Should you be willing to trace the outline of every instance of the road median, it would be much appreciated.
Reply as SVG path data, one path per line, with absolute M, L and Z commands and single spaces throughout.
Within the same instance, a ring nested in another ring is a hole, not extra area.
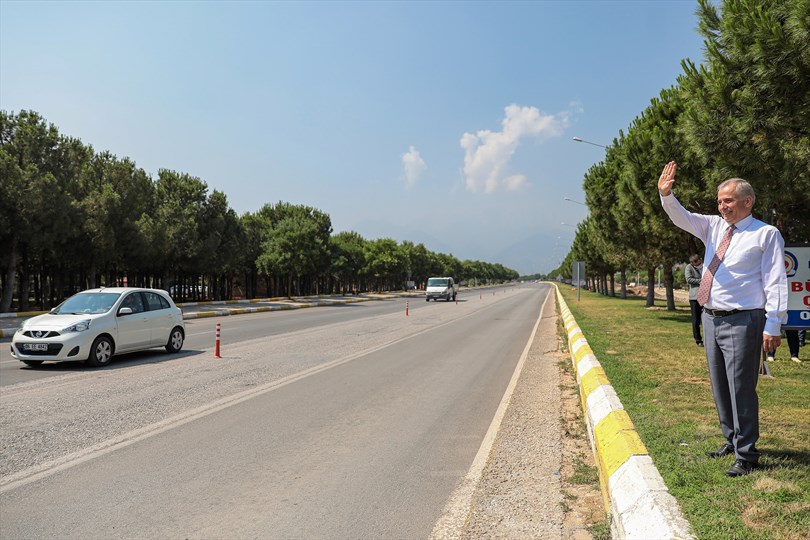
M 580 391 L 580 395 L 589 435 L 599 474 L 605 505 L 610 514 L 613 538 L 694 539 L 690 525 L 683 516 L 676 500 L 669 492 L 622 404 L 558 288 L 557 295 L 567 335 L 570 354 Z

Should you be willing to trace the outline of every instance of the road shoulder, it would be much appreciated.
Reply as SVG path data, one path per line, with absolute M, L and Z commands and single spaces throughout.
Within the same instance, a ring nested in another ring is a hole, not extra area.
M 561 340 L 558 331 L 558 318 L 553 300 L 547 304 L 488 460 L 474 494 L 465 524 L 458 537 L 466 539 L 487 538 L 552 538 L 582 540 L 592 538 L 587 527 L 606 518 L 595 468 L 590 467 L 585 483 L 574 483 L 575 479 L 582 477 L 582 463 L 591 462 L 590 450 L 572 371 L 564 369 L 566 355 L 560 351 Z

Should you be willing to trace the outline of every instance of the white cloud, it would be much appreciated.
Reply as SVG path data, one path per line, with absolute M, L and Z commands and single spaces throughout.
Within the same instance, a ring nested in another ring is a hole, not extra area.
M 420 156 L 419 152 L 412 146 L 410 146 L 409 151 L 401 156 L 403 164 L 406 184 L 410 188 L 414 187 L 427 167 L 424 161 Z
M 542 114 L 536 107 L 523 107 L 513 104 L 505 107 L 505 115 L 501 123 L 504 130 L 497 132 L 482 130 L 475 133 L 464 133 L 459 143 L 465 152 L 463 172 L 467 189 L 475 193 L 481 191 L 492 193 L 502 187 L 508 190 L 515 190 L 529 185 L 524 175 L 512 175 L 504 178 L 503 175 L 521 140 L 530 137 L 543 139 L 560 136 L 564 128 L 568 125 L 570 113 L 566 111 L 553 115 Z
M 523 175 L 514 175 L 504 179 L 503 183 L 505 187 L 508 191 L 516 191 L 528 186 L 529 184 L 526 177 Z

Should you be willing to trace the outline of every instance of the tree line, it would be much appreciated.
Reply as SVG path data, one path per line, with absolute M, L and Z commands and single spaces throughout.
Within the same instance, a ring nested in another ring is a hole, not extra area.
M 162 168 L 154 179 L 128 158 L 121 159 L 108 152 L 97 153 L 77 138 L 64 136 L 36 112 L 23 110 L 17 113 L 0 111 L 0 194 L 0 312 L 29 309 L 31 303 L 42 308 L 52 306 L 81 289 L 124 284 L 166 289 L 178 300 L 249 298 L 272 296 L 400 290 L 409 279 L 422 286 L 430 275 L 446 275 L 470 282 L 501 282 L 517 279 L 518 273 L 500 264 L 458 259 L 451 254 L 433 253 L 422 244 L 385 238 L 370 240 L 353 231 L 333 233 L 330 215 L 316 208 L 279 202 L 239 216 L 229 205 L 225 194 L 217 190 L 210 191 L 203 179 Z
M 572 247 L 560 266 L 549 275 L 570 278 L 574 261 L 585 261 L 588 280 L 599 293 L 615 295 L 614 275 L 620 274 L 621 296 L 626 298 L 626 272 L 639 269 L 647 275 L 647 306 L 653 306 L 656 269 L 662 266 L 668 309 L 674 309 L 673 266 L 704 249 L 694 237 L 672 225 L 661 206 L 656 182 L 664 165 L 672 159 L 678 162 L 678 179 L 674 190 L 680 202 L 690 211 L 707 214 L 716 212 L 717 185 L 728 178 L 739 177 L 749 180 L 756 193 L 754 216 L 777 227 L 788 244 L 810 242 L 810 25 L 810 0 L 726 0 L 719 7 L 708 0 L 698 1 L 698 29 L 705 42 L 705 64 L 698 66 L 689 60 L 682 61 L 683 72 L 673 87 L 665 89 L 607 148 L 605 158 L 586 172 L 583 184 L 589 215 L 578 227 Z

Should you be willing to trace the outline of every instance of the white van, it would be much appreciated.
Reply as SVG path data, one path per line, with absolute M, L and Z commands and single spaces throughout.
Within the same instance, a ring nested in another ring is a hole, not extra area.
M 432 277 L 428 279 L 426 290 L 426 301 L 433 299 L 437 302 L 439 298 L 443 298 L 446 301 L 455 300 L 458 292 L 458 286 L 452 277 Z

